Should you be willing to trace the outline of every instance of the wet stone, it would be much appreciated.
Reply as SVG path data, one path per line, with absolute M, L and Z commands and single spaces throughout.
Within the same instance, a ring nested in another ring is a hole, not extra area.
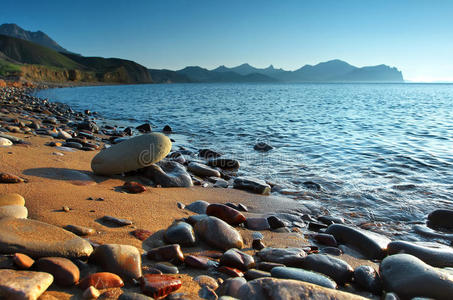
M 200 163 L 192 162 L 188 164 L 187 169 L 194 174 L 201 177 L 209 177 L 213 176 L 215 177 L 219 177 L 221 176 L 220 172 L 206 165 Z
M 213 158 L 208 161 L 208 165 L 212 167 L 218 167 L 222 169 L 237 169 L 241 166 L 240 165 L 239 161 L 233 159 L 225 158 Z
M 258 252 L 257 255 L 261 260 L 269 262 L 278 263 L 285 264 L 283 265 L 294 267 L 298 267 L 302 266 L 304 260 L 307 255 L 303 249 L 299 248 L 275 248 L 267 247 Z
M 119 275 L 123 278 L 130 280 L 133 279 L 137 279 L 142 276 L 141 265 L 141 255 L 137 248 L 129 245 L 109 244 L 105 245 L 102 245 L 96 248 L 88 260 L 100 266 L 105 270 Z
M 233 226 L 238 225 L 244 222 L 246 218 L 245 217 L 242 213 L 237 210 L 226 205 L 220 204 L 211 204 L 207 207 L 206 211 L 206 215 L 213 216 L 218 218 Z
M 244 275 L 244 273 L 240 270 L 238 269 L 225 266 L 221 266 L 216 270 L 227 275 L 231 277 L 243 277 Z
M 183 246 L 192 246 L 195 244 L 196 240 L 195 234 L 193 229 L 191 225 L 187 223 L 183 222 L 177 222 L 169 227 L 165 232 L 164 237 L 166 242 L 173 244 L 179 244 Z
M 72 286 L 79 282 L 80 272 L 78 267 L 70 260 L 65 258 L 59 257 L 49 257 L 45 258 L 41 258 L 34 264 L 34 268 L 40 271 L 52 274 L 54 278 L 56 283 L 61 286 Z
M 334 236 L 329 234 L 321 233 L 317 233 L 319 234 L 315 234 L 313 237 L 318 243 L 329 246 L 334 247 L 338 246 L 337 245 L 337 241 L 336 241 Z
M 261 250 L 266 247 L 264 243 L 263 244 L 262 240 L 258 239 L 254 239 L 252 242 L 252 248 L 255 250 L 259 250 L 257 251 Z
M 444 209 L 440 209 L 432 212 L 428 215 L 428 226 L 434 228 L 439 228 L 453 229 L 453 210 Z
M 343 252 L 341 249 L 334 247 L 325 247 L 320 250 L 320 253 L 325 254 L 333 255 L 338 256 L 339 256 L 344 253 Z
M 237 189 L 245 190 L 250 192 L 265 195 L 269 195 L 271 191 L 271 187 L 265 182 L 262 180 L 252 178 L 244 177 L 239 177 L 234 180 L 234 184 L 233 187 Z
M 214 290 L 215 290 L 218 288 L 218 284 L 216 280 L 213 278 L 209 276 L 205 275 L 200 275 L 194 278 L 194 279 L 201 287 L 206 286 Z
M 124 189 L 130 193 L 136 194 L 137 193 L 141 193 L 146 191 L 146 187 L 139 183 L 134 181 L 129 181 L 131 182 L 126 182 L 123 186 Z
M 268 262 L 264 262 L 264 261 L 262 262 L 258 262 L 256 266 L 258 268 L 256 269 L 262 270 L 268 272 L 270 272 L 273 268 L 278 267 L 285 267 L 285 265 L 277 263 Z
M 224 281 L 216 291 L 219 296 L 226 296 L 237 297 L 239 289 L 245 284 L 247 283 L 246 279 L 242 277 L 237 277 L 233 278 L 229 278 Z
M 170 263 L 166 262 L 161 262 L 163 263 L 156 263 L 154 266 L 155 268 L 159 270 L 164 274 L 177 274 L 179 273 L 179 269 L 175 266 Z
M 353 276 L 353 270 L 351 266 L 347 263 L 341 259 L 324 254 L 309 254 L 305 259 L 302 265 L 303 268 L 309 270 L 324 274 L 331 278 L 341 285 L 351 281 Z
M 140 280 L 141 289 L 144 294 L 157 299 L 162 298 L 175 291 L 179 289 L 182 284 L 181 280 L 180 280 L 175 277 L 168 275 L 149 274 L 145 274 Z
M 322 274 L 315 272 L 307 270 L 297 268 L 287 267 L 276 267 L 271 270 L 272 277 L 283 279 L 289 279 L 298 280 L 315 284 L 321 286 L 334 289 L 338 286 L 333 280 L 326 276 Z
M 269 216 L 267 219 L 268 222 L 271 229 L 276 229 L 284 227 L 286 227 L 286 225 L 282 220 L 275 216 Z
M 135 236 L 138 239 L 142 241 L 146 240 L 146 239 L 152 235 L 152 232 L 144 229 L 137 229 L 131 232 L 131 234 Z
M 424 297 L 438 299 L 450 299 L 453 292 L 453 277 L 449 274 L 439 269 L 430 266 L 414 256 L 407 254 L 397 254 L 386 257 L 381 263 L 379 272 L 382 278 L 384 288 L 386 291 L 393 292 L 403 298 Z
M 250 217 L 246 219 L 245 224 L 246 228 L 250 229 L 251 230 L 269 230 L 270 228 L 267 218 L 261 217 Z
M 248 281 L 253 280 L 259 278 L 267 277 L 271 277 L 271 273 L 264 271 L 255 269 L 251 269 L 247 271 L 244 276 Z
M 387 246 L 390 242 L 390 239 L 382 235 L 369 231 L 357 228 L 339 224 L 331 224 L 327 229 L 325 233 L 333 235 L 338 242 L 352 247 L 357 250 L 369 259 L 381 259 L 386 256 L 387 250 Z
M 358 267 L 354 271 L 354 280 L 361 288 L 374 294 L 379 295 L 382 293 L 382 286 L 381 279 L 379 275 L 373 267 L 363 265 Z
M 237 249 L 233 248 L 234 249 L 230 249 L 224 253 L 220 259 L 220 265 L 223 265 L 239 269 L 245 271 L 255 266 L 255 262 L 253 257 L 252 256 L 241 251 Z
M 151 179 L 154 183 L 163 187 L 189 187 L 193 186 L 193 183 L 189 173 L 187 173 L 185 167 L 178 163 L 174 161 L 163 160 L 157 164 L 153 164 L 145 168 L 143 175 L 147 178 Z
M 206 257 L 201 256 L 189 255 L 187 256 L 186 256 L 184 261 L 186 265 L 194 268 L 201 269 L 208 269 L 212 267 L 216 267 L 218 266 L 218 262 L 212 260 Z
M 400 253 L 405 253 L 410 254 L 420 259 L 426 263 L 432 266 L 437 267 L 453 267 L 453 248 L 439 244 L 433 243 L 416 243 L 404 241 L 394 241 L 388 244 L 388 249 L 389 255 Z

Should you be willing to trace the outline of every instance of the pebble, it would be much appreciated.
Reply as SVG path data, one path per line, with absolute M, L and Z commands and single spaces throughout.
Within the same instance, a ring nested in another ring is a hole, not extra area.
M 206 286 L 214 290 L 216 290 L 218 287 L 219 286 L 216 280 L 213 278 L 209 276 L 205 275 L 199 275 L 192 280 L 196 281 L 200 286 L 201 287 Z
M 229 276 L 234 277 L 243 277 L 244 275 L 244 273 L 240 270 L 238 269 L 225 266 L 221 266 L 216 270 L 223 273 Z
M 207 207 L 206 211 L 206 215 L 213 216 L 218 218 L 233 226 L 238 225 L 242 223 L 246 220 L 245 216 L 240 212 L 237 210 L 226 205 L 220 204 L 211 204 Z
M 206 286 L 205 286 L 201 288 L 198 294 L 202 299 L 213 300 L 217 300 L 218 298 L 218 297 L 214 290 Z
M 381 263 L 379 272 L 382 278 L 384 288 L 386 291 L 393 292 L 403 298 L 424 297 L 438 299 L 450 299 L 453 294 L 453 276 L 436 268 L 430 266 L 414 256 L 407 254 L 395 254 L 385 258 Z
M 428 215 L 428 226 L 435 228 L 441 227 L 442 228 L 453 229 L 453 210 L 443 209 L 439 209 L 432 212 Z
M 255 266 L 255 262 L 253 256 L 252 256 L 234 248 L 228 250 L 224 253 L 220 259 L 220 265 L 228 266 L 231 267 L 236 268 L 240 270 L 245 271 Z
M 79 236 L 86 236 L 95 234 L 96 232 L 94 229 L 82 226 L 74 225 L 68 225 L 63 228 Z
M 96 248 L 88 260 L 100 266 L 105 270 L 119 275 L 123 278 L 130 280 L 137 279 L 142 276 L 141 265 L 141 255 L 137 248 L 131 245 L 109 244 L 103 245 Z
M 271 273 L 265 271 L 254 269 L 249 269 L 245 274 L 244 276 L 248 281 L 253 280 L 259 278 L 267 277 L 271 277 Z
M 221 176 L 220 172 L 206 165 L 200 163 L 194 162 L 188 163 L 187 170 L 198 176 L 203 177 L 209 177 L 213 176 L 215 177 L 219 177 Z
M 334 257 L 324 254 L 309 254 L 304 260 L 302 264 L 302 268 L 323 274 L 333 279 L 337 284 L 342 285 L 352 280 L 354 270 L 352 268 L 348 263 L 338 258 Z
M 193 212 L 199 214 L 206 214 L 206 208 L 211 204 L 207 202 L 202 200 L 198 200 L 194 202 L 193 202 L 185 207 L 185 209 Z
M 12 141 L 8 139 L 1 137 L 0 138 L 0 147 L 8 147 L 13 145 Z
M 252 242 L 252 248 L 255 250 L 259 250 L 257 251 L 261 250 L 266 247 L 264 243 L 263 243 L 261 239 L 254 239 Z
M 246 219 L 245 224 L 246 228 L 250 229 L 251 230 L 269 230 L 270 228 L 270 226 L 267 218 L 261 217 L 250 217 Z
M 4 194 L 0 195 L 0 206 L 16 205 L 23 206 L 25 205 L 25 199 L 20 195 L 16 193 L 12 193 L 8 194 Z
M 237 169 L 241 166 L 240 165 L 239 161 L 233 159 L 225 158 L 215 158 L 208 160 L 208 165 L 212 167 L 218 167 L 222 169 Z
M 453 267 L 453 248 L 439 244 L 433 243 L 416 243 L 404 241 L 394 241 L 388 244 L 388 251 L 389 255 L 400 253 L 405 253 L 410 254 L 420 259 L 426 263 L 432 266 L 437 267 Z
M 237 297 L 240 289 L 243 285 L 247 283 L 246 279 L 243 277 L 236 277 L 232 278 L 229 278 L 224 281 L 216 291 L 219 296 L 226 296 Z
M 110 175 L 123 173 L 140 169 L 162 160 L 170 151 L 172 143 L 169 138 L 164 135 L 157 133 L 150 133 L 131 138 L 118 144 L 112 146 L 99 152 L 92 160 L 91 167 L 94 173 L 100 175 Z
M 120 226 L 124 226 L 131 225 L 134 223 L 131 221 L 126 219 L 122 219 L 111 216 L 107 216 L 107 215 L 102 218 L 103 222 L 113 223 L 114 224 Z
M 275 216 L 269 216 L 267 219 L 268 222 L 271 229 L 277 229 L 281 228 L 286 227 L 286 225 L 282 220 Z
M 82 258 L 87 257 L 92 253 L 93 249 L 89 242 L 68 231 L 58 227 L 35 220 L 26 219 L 4 218 L 0 220 L 0 253 L 17 253 L 17 249 L 21 249 L 21 252 L 32 257 L 53 257 Z
M 52 274 L 54 278 L 56 283 L 61 286 L 72 286 L 79 282 L 80 272 L 78 267 L 70 260 L 65 258 L 59 257 L 48 257 L 46 258 L 42 258 L 35 262 L 34 267 L 39 271 L 40 271 Z
M 264 261 L 283 264 L 287 266 L 294 267 L 301 267 L 305 258 L 307 255 L 305 251 L 301 248 L 277 248 L 267 247 L 258 252 L 257 251 L 257 255 L 260 259 Z
M 0 206 L 0 219 L 3 218 L 9 217 L 22 219 L 26 219 L 28 216 L 28 211 L 26 207 L 19 205 L 6 205 L 4 206 Z
M 227 181 L 223 179 L 220 178 L 216 180 L 213 186 L 213 187 L 218 188 L 228 188 L 229 184 L 228 181 Z
M 262 271 L 270 272 L 273 268 L 278 267 L 285 267 L 285 265 L 278 263 L 267 262 L 263 261 L 264 262 L 258 262 L 256 266 L 259 270 L 264 270 Z
M 385 257 L 387 252 L 387 246 L 390 242 L 390 239 L 382 235 L 369 231 L 357 228 L 339 224 L 331 224 L 327 229 L 325 233 L 332 234 L 339 243 L 343 243 L 356 249 L 368 259 L 381 259 Z
M 147 123 L 145 123 L 136 127 L 137 130 L 143 133 L 147 133 L 152 131 L 152 129 L 151 124 Z
M 336 240 L 334 236 L 330 234 L 320 233 L 316 234 L 313 237 L 318 243 L 329 246 L 334 247 L 335 247 L 338 245 Z
M 168 125 L 165 125 L 162 131 L 165 133 L 171 133 L 172 132 L 172 128 Z
M 153 300 L 153 298 L 151 298 L 142 294 L 137 293 L 133 292 L 125 292 L 119 296 L 118 299 L 119 300 Z
M 146 191 L 146 187 L 139 183 L 134 181 L 128 181 L 130 182 L 126 182 L 122 187 L 130 193 L 136 194 L 137 193 L 141 193 Z
M 451 241 L 453 241 L 453 235 L 452 233 L 448 233 L 438 232 L 426 226 L 422 225 L 414 225 L 413 228 L 415 232 L 421 235 L 433 238 L 437 238 L 444 239 Z
M 194 268 L 201 269 L 208 269 L 212 267 L 217 267 L 218 263 L 206 257 L 193 255 L 190 255 L 186 256 L 184 261 L 186 265 Z
M 189 187 L 194 186 L 190 175 L 182 165 L 174 161 L 165 160 L 157 164 L 153 164 L 143 169 L 143 174 L 146 178 L 150 179 L 157 185 L 164 187 Z
M 265 299 L 281 300 L 290 299 L 315 299 L 319 300 L 323 299 L 350 300 L 365 300 L 366 298 L 356 295 L 324 287 L 306 282 L 293 280 L 270 278 L 261 278 L 249 282 L 241 287 L 236 298 L 252 300 Z
M 159 270 L 164 274 L 177 274 L 179 273 L 179 269 L 175 266 L 170 263 L 166 262 L 161 262 L 163 263 L 156 263 L 154 266 L 155 268 Z
M 13 261 L 17 268 L 22 269 L 28 269 L 33 265 L 35 261 L 27 255 L 20 253 L 15 253 L 13 257 Z
M 241 234 L 227 223 L 215 217 L 210 216 L 201 220 L 195 224 L 195 231 L 197 235 L 207 243 L 212 246 L 220 249 L 227 250 L 231 248 L 236 248 L 241 249 L 244 245 L 244 243 Z
M 22 271 L 8 270 L 0 270 L 0 295 L 6 299 L 13 299 L 36 300 L 43 294 L 52 283 L 54 279 L 51 274 L 40 272 Z
M 146 240 L 148 238 L 152 235 L 152 232 L 148 230 L 142 229 L 137 229 L 131 232 L 137 239 L 138 239 L 142 241 Z
M 191 225 L 187 223 L 183 222 L 178 222 L 173 224 L 166 230 L 164 234 L 164 238 L 167 243 L 174 244 L 179 244 L 183 246 L 192 246 L 196 243 L 196 239 L 194 231 Z
M 154 298 L 164 298 L 169 294 L 179 289 L 182 285 L 181 280 L 173 276 L 168 275 L 150 274 L 146 274 L 140 278 L 140 283 L 142 292 L 146 295 L 150 296 Z
M 276 267 L 271 270 L 272 277 L 283 279 L 289 279 L 298 280 L 315 284 L 321 286 L 333 289 L 337 288 L 337 284 L 333 280 L 326 276 L 322 274 L 315 272 L 298 268 L 286 267 Z
M 104 272 L 97 273 L 91 274 L 80 280 L 79 285 L 80 288 L 86 290 L 90 285 L 98 289 L 114 288 L 118 287 L 120 288 L 124 286 L 123 280 L 117 275 L 112 273 Z
M 184 256 L 181 250 L 180 245 L 177 244 L 173 244 L 152 249 L 147 253 L 147 257 L 152 260 L 159 261 L 168 261 L 183 262 L 184 260 Z
M 98 290 L 94 287 L 93 286 L 89 286 L 83 293 L 82 295 L 83 299 L 97 299 L 101 295 L 99 290 Z
M 345 223 L 344 218 L 332 216 L 330 215 L 326 215 L 316 218 L 323 223 L 328 225 L 335 224 L 343 224 Z
M 0 183 L 21 183 L 25 181 L 25 180 L 18 176 L 12 174 L 6 173 L 0 173 Z
M 253 178 L 245 177 L 239 177 L 234 180 L 233 188 L 244 190 L 254 193 L 265 195 L 269 195 L 271 191 L 271 188 L 265 181 Z
M 354 282 L 358 284 L 361 288 L 374 294 L 379 295 L 382 293 L 382 286 L 381 279 L 379 275 L 374 268 L 370 266 L 363 265 L 358 267 L 354 271 Z
M 217 158 L 221 156 L 222 156 L 222 154 L 213 150 L 209 149 L 200 149 L 198 153 L 200 157 L 202 157 L 208 159 Z

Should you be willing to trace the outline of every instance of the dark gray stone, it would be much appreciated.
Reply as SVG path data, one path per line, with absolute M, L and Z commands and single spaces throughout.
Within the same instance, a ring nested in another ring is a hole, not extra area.
M 284 279 L 291 279 L 298 280 L 315 284 L 321 286 L 334 289 L 338 286 L 333 280 L 328 277 L 316 272 L 306 270 L 297 268 L 285 267 L 276 267 L 271 270 L 272 277 Z
M 431 243 L 420 244 L 404 241 L 395 241 L 388 244 L 388 251 L 389 255 L 400 253 L 405 253 L 410 254 L 420 259 L 426 263 L 432 266 L 437 267 L 453 267 L 453 248 L 439 244 Z
M 301 267 L 303 264 L 303 262 L 307 255 L 303 249 L 299 248 L 277 248 L 267 247 L 258 252 L 257 251 L 257 255 L 260 259 L 264 261 L 283 264 L 287 266 L 296 267 Z
M 262 180 L 252 178 L 244 177 L 239 177 L 234 180 L 234 182 L 233 187 L 237 189 L 244 190 L 254 193 L 266 195 L 269 195 L 271 191 L 271 188 L 267 183 Z
M 165 240 L 170 244 L 179 244 L 183 246 L 192 246 L 195 244 L 196 240 L 194 231 L 191 225 L 187 223 L 183 222 L 178 222 L 173 224 L 165 231 L 164 236 Z
M 361 288 L 374 294 L 379 295 L 382 293 L 382 286 L 381 279 L 379 275 L 373 267 L 364 265 L 357 267 L 354 271 L 354 280 Z
M 212 167 L 218 167 L 222 169 L 237 169 L 241 166 L 240 165 L 239 161 L 233 159 L 225 158 L 213 158 L 208 161 L 208 165 Z
M 215 217 L 210 216 L 201 220 L 195 224 L 195 231 L 197 235 L 210 245 L 214 247 L 226 250 L 233 248 L 241 249 L 244 245 L 242 237 L 240 233 L 235 229 L 231 226 L 225 222 Z
M 341 259 L 324 254 L 310 254 L 303 260 L 302 267 L 305 269 L 321 273 L 331 278 L 336 281 L 340 286 L 352 280 L 353 270 L 351 266 L 347 263 Z
M 396 254 L 387 257 L 383 260 L 380 266 L 380 274 L 382 278 L 384 288 L 386 291 L 393 292 L 402 298 L 425 297 L 439 299 L 450 299 L 453 294 L 453 277 L 449 274 L 436 268 L 430 266 L 414 256 L 407 254 Z
M 442 228 L 453 229 L 453 210 L 444 209 L 440 209 L 432 212 L 428 215 L 428 226 L 435 228 L 441 227 Z
M 200 163 L 192 162 L 187 166 L 188 171 L 189 171 L 198 176 L 204 177 L 208 177 L 212 176 L 216 177 L 220 177 L 220 172 L 206 165 Z
M 193 212 L 199 214 L 206 214 L 206 208 L 211 204 L 207 202 L 202 200 L 198 200 L 186 206 L 185 209 Z
M 163 187 L 189 187 L 193 186 L 192 180 L 190 175 L 182 165 L 174 161 L 163 160 L 156 164 L 146 167 L 143 171 L 144 176 L 152 180 L 155 184 L 160 185 Z

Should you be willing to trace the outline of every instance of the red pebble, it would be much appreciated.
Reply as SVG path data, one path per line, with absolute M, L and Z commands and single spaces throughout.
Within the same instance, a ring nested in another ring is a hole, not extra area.
M 206 214 L 210 216 L 214 216 L 222 220 L 231 225 L 238 225 L 244 222 L 245 222 L 246 218 L 245 217 L 242 213 L 235 209 L 225 205 L 221 204 L 210 204 L 207 208 L 206 210 Z
M 238 269 L 225 266 L 222 266 L 217 269 L 218 271 L 226 274 L 232 277 L 243 277 L 244 275 L 244 273 Z
M 131 232 L 137 239 L 138 239 L 142 241 L 146 240 L 148 237 L 152 235 L 152 232 L 144 229 L 137 229 Z
M 122 186 L 130 193 L 141 193 L 145 191 L 146 191 L 146 187 L 141 184 L 137 182 L 131 181 L 132 182 L 127 182 Z
M 104 272 L 99 272 L 101 273 L 97 273 L 91 274 L 87 276 L 80 281 L 79 286 L 82 289 L 86 289 L 90 286 L 92 286 L 98 289 L 102 289 L 119 287 L 123 287 L 124 283 L 121 278 L 117 275 L 112 273 Z
M 182 281 L 170 275 L 148 274 L 144 274 L 140 279 L 141 288 L 143 293 L 156 299 L 162 298 L 175 291 L 179 289 L 182 285 Z

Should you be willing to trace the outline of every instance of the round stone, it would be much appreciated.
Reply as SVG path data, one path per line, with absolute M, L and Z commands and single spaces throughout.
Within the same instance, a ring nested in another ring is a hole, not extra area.
M 440 209 L 432 212 L 428 215 L 428 226 L 435 228 L 441 227 L 442 228 L 452 229 L 453 227 L 453 210 L 444 209 Z
M 203 200 L 198 200 L 186 206 L 185 209 L 193 212 L 199 214 L 206 214 L 206 208 L 211 204 Z
M 115 145 L 98 153 L 92 160 L 91 165 L 93 172 L 100 175 L 109 175 L 118 174 L 135 170 L 148 166 L 161 160 L 170 152 L 172 143 L 169 138 L 164 135 L 157 133 L 152 133 L 135 137 Z
M 221 176 L 220 172 L 206 165 L 200 163 L 192 162 L 187 166 L 188 171 L 189 171 L 198 176 L 205 177 L 209 177 L 213 176 L 215 177 L 219 177 Z
M 117 275 L 112 273 L 105 272 L 102 272 L 98 273 L 90 274 L 81 280 L 78 286 L 82 289 L 86 289 L 91 286 L 95 287 L 97 289 L 102 289 L 119 287 L 123 287 L 124 283 L 121 278 Z
M 164 237 L 167 242 L 171 244 L 179 244 L 183 246 L 191 246 L 195 244 L 196 240 L 194 231 L 191 225 L 187 223 L 183 222 L 179 222 L 170 226 L 165 232 Z
M 342 260 L 338 258 L 329 255 L 323 254 L 309 254 L 305 259 L 302 264 L 302 268 L 324 274 L 325 275 L 334 280 L 341 285 L 351 281 L 353 276 L 353 269 L 349 264 Z
M 8 194 L 4 194 L 0 195 L 0 206 L 15 205 L 24 206 L 25 204 L 25 199 L 20 195 L 16 193 L 12 193 Z
M 26 207 L 18 205 L 9 205 L 5 206 L 0 206 L 0 218 L 10 217 L 22 219 L 26 219 L 28 216 L 28 211 Z
M 11 141 L 8 139 L 1 137 L 0 138 L 0 147 L 8 147 L 13 145 L 12 141 Z
M 195 231 L 205 242 L 214 247 L 226 250 L 233 248 L 241 249 L 244 245 L 242 237 L 238 231 L 225 222 L 215 217 L 206 217 L 195 224 Z
M 56 284 L 63 286 L 70 286 L 74 285 L 79 282 L 80 272 L 78 268 L 71 260 L 65 258 L 57 257 L 48 257 L 46 258 L 41 258 L 34 264 L 34 268 L 40 271 L 52 274 L 54 276 Z
M 337 287 L 337 284 L 332 280 L 330 278 L 319 273 L 302 269 L 289 267 L 276 267 L 271 270 L 272 277 L 284 279 L 291 279 L 298 280 L 315 284 L 321 286 L 334 289 Z
M 444 245 L 432 243 L 427 243 L 421 244 L 404 241 L 394 241 L 388 244 L 388 251 L 390 255 L 400 253 L 405 253 L 410 254 L 420 259 L 426 263 L 432 266 L 437 267 L 453 267 L 453 249 L 450 247 Z
M 357 267 L 354 271 L 354 280 L 361 288 L 374 294 L 379 295 L 382 293 L 382 286 L 381 279 L 379 275 L 373 267 L 364 265 Z
M 206 214 L 210 216 L 214 216 L 226 222 L 231 225 L 238 225 L 242 223 L 246 220 L 245 216 L 240 212 L 235 209 L 225 205 L 221 204 L 211 204 L 207 207 L 206 212 Z

